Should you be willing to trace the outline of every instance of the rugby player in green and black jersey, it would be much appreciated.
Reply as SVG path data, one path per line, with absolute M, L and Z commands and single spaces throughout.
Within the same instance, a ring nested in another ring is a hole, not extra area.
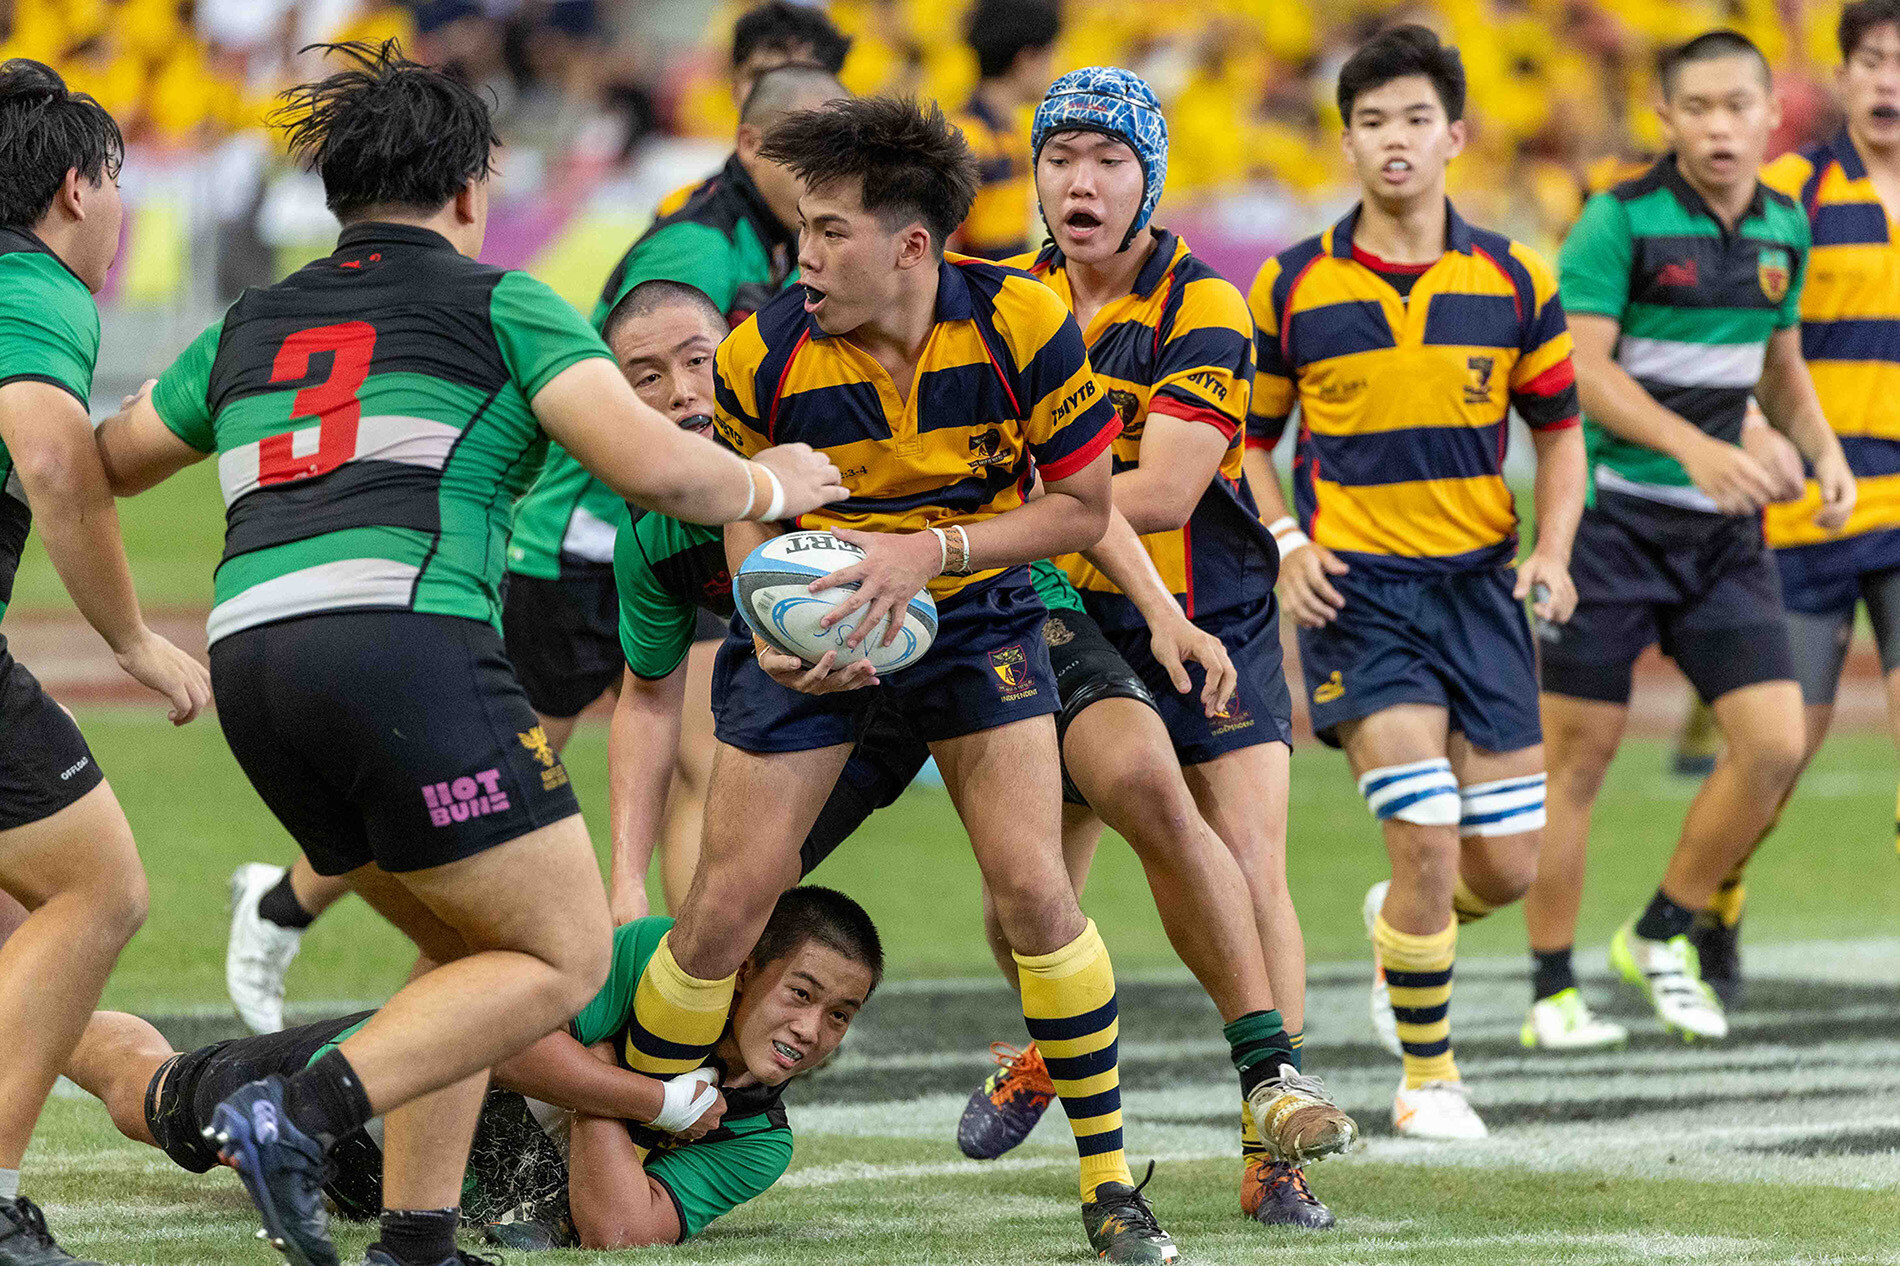
M 130 495 L 215 452 L 228 516 L 208 633 L 220 721 L 241 767 L 320 874 L 340 875 L 420 946 L 426 963 L 380 1013 L 294 1078 L 257 1081 L 234 1093 L 214 1119 L 224 1157 L 241 1172 L 270 1238 L 298 1266 L 335 1263 L 319 1192 L 327 1147 L 374 1115 L 386 1114 L 385 1223 L 369 1261 L 432 1266 L 451 1260 L 462 1174 L 489 1067 L 560 1026 L 594 995 L 606 973 L 612 925 L 594 856 L 567 775 L 506 662 L 497 625 L 508 512 L 554 437 L 631 500 L 695 521 L 787 515 L 836 500 L 836 469 L 810 453 L 783 447 L 750 466 L 670 424 L 631 394 L 596 333 L 564 302 L 529 276 L 481 265 L 493 131 L 486 104 L 458 80 L 405 59 L 393 45 L 335 47 L 348 68 L 292 91 L 282 115 L 294 151 L 312 160 L 344 229 L 336 251 L 272 287 L 247 292 L 98 437 L 115 490 Z
M 502 618 L 504 649 L 555 755 L 560 754 L 579 714 L 604 693 L 617 689 L 621 672 L 611 562 L 617 528 L 630 518 L 626 501 L 553 443 L 540 476 L 516 505 L 512 520 Z M 757 156 L 764 130 L 779 117 L 847 95 L 830 73 L 803 65 L 762 72 L 746 103 L 735 152 L 720 173 L 700 185 L 686 205 L 656 221 L 616 264 L 591 320 L 600 330 L 616 300 L 640 282 L 658 277 L 688 283 L 709 294 L 735 325 L 786 284 L 791 269 L 787 220 L 796 218 L 797 180 L 782 167 Z M 226 964 L 227 987 L 240 1015 L 255 1032 L 281 1028 L 284 980 L 306 929 L 348 889 L 342 881 L 317 875 L 304 859 L 289 869 L 247 862 L 231 877 L 232 917 Z M 678 756 L 678 793 L 669 804 L 661 876 L 670 907 L 682 901 L 694 867 L 713 740 L 709 698 L 712 651 L 726 630 L 715 620 L 701 631 L 709 643 L 695 659 L 688 690 L 696 704 Z M 613 886 L 609 901 L 616 923 L 647 914 L 643 868 L 639 884 Z
M 510 1247 L 614 1249 L 679 1242 L 776 1183 L 792 1160 L 793 1138 L 781 1099 L 788 1081 L 828 1059 L 881 978 L 882 953 L 876 929 L 858 903 L 828 888 L 798 887 L 781 896 L 741 975 L 727 1027 L 704 1070 L 663 1081 L 630 1071 L 618 1055 L 628 1041 L 634 995 L 670 918 L 644 918 L 617 929 L 607 984 L 569 1024 L 498 1068 L 480 1114 L 463 1211 L 490 1241 Z M 177 1053 L 151 1024 L 131 1014 L 95 1012 L 66 1070 L 75 1082 L 104 1102 L 121 1134 L 158 1148 L 190 1172 L 205 1172 L 219 1161 L 202 1132 L 224 1096 L 260 1076 L 296 1074 L 368 1022 L 367 1012 Z M 372 1218 L 381 1200 L 381 1121 L 374 1121 L 339 1141 L 324 1188 L 340 1211 L 351 1218 Z
M 118 250 L 121 215 L 117 178 L 123 148 L 117 124 L 91 97 L 69 91 L 57 73 L 35 61 L 11 60 L 0 66 L 0 611 L 3 615 L 30 526 L 37 518 L 43 545 L 74 603 L 132 677 L 170 699 L 174 723 L 192 720 L 210 697 L 205 668 L 146 627 L 131 582 L 112 499 L 93 440 L 88 407 L 100 338 L 94 299 Z M 127 821 L 73 719 L 11 655 L 0 635 L 0 908 L 0 941 L 0 1264 L 46 1266 L 74 1261 L 53 1239 L 37 1206 L 19 1195 L 21 1162 L 42 1107 L 122 948 L 143 922 L 146 884 Z

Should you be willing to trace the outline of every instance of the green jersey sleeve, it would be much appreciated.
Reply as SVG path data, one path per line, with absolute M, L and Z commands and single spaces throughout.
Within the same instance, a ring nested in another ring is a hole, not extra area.
M 1591 197 L 1562 247 L 1559 260 L 1561 302 L 1566 312 L 1600 315 L 1621 321 L 1629 300 L 1629 281 L 1633 255 L 1632 234 L 1628 215 L 1622 203 L 1607 191 Z
M 731 244 L 721 232 L 709 225 L 683 221 L 664 227 L 632 246 L 597 304 L 591 320 L 596 329 L 603 327 L 612 308 L 635 286 L 651 280 L 669 280 L 701 289 L 724 312 L 730 310 L 740 284 Z
M 197 451 L 208 453 L 217 449 L 209 398 L 209 383 L 222 331 L 221 319 L 201 333 L 160 376 L 152 392 L 152 404 L 160 419 L 179 439 Z
M 652 559 L 669 556 L 680 551 L 679 533 L 666 531 L 678 521 L 650 512 L 618 532 L 614 549 L 614 578 L 619 601 L 618 633 L 627 667 L 642 680 L 659 680 L 671 674 L 685 658 L 694 640 L 698 613 L 695 605 L 668 591 L 654 570 Z
M 66 390 L 88 409 L 100 338 L 97 306 L 85 286 L 52 254 L 22 250 L 0 255 L 0 366 L 0 384 L 18 381 L 42 381 Z
M 1050 560 L 1039 560 L 1030 566 L 1030 575 L 1033 586 L 1047 608 L 1052 611 L 1063 610 L 1081 612 L 1085 610 L 1079 594 L 1065 573 Z
M 599 336 L 572 306 L 541 282 L 525 273 L 511 270 L 496 284 L 490 299 L 490 320 L 493 333 L 515 384 L 529 402 L 555 377 L 576 362 L 596 356 L 612 360 L 612 355 Z
M 661 939 L 675 921 L 670 917 L 650 916 L 621 925 L 615 932 L 608 979 L 600 991 L 569 1024 L 569 1032 L 582 1044 L 588 1046 L 615 1036 L 624 1026 L 632 1011 L 638 982 Z
M 662 1184 L 674 1201 L 681 1218 L 683 1240 L 700 1232 L 713 1220 L 766 1191 L 784 1175 L 792 1159 L 794 1147 L 790 1130 L 779 1125 L 752 1132 L 735 1132 L 735 1137 L 708 1143 L 682 1146 L 647 1159 L 646 1172 Z

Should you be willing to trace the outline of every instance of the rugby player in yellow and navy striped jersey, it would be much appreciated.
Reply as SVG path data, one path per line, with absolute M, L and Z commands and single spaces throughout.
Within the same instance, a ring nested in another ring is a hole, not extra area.
M 1279 590 L 1296 620 L 1313 724 L 1321 739 L 1344 748 L 1392 855 L 1392 879 L 1368 892 L 1363 912 L 1376 949 L 1373 1017 L 1405 1066 L 1392 1117 L 1400 1134 L 1457 1140 L 1485 1135 L 1454 1063 L 1447 1018 L 1457 926 L 1519 898 L 1534 877 L 1545 807 L 1535 656 L 1521 601 L 1531 595 L 1540 618 L 1566 620 L 1575 597 L 1567 572 L 1572 538 L 1582 506 L 1584 457 L 1566 327 L 1553 271 L 1527 247 L 1465 223 L 1444 198 L 1445 166 L 1464 146 L 1464 74 L 1458 53 L 1420 26 L 1400 26 L 1373 39 L 1344 64 L 1337 89 L 1347 151 L 1364 187 L 1363 201 L 1332 228 L 1266 262 L 1250 294 L 1259 340 L 1251 425 L 1256 492 L 1276 517 L 1282 502 L 1267 454 L 1296 402 L 1302 411 L 1294 481 L 1303 528 L 1278 516 L 1272 529 L 1283 552 Z M 1502 469 L 1511 408 L 1530 425 L 1537 452 L 1537 546 L 1515 571 L 1517 514 Z
M 1890 724 L 1900 742 L 1900 408 L 1900 242 L 1895 216 L 1900 210 L 1900 0 L 1859 0 L 1844 7 L 1837 30 L 1843 61 L 1835 79 L 1846 123 L 1834 137 L 1772 161 L 1760 174 L 1764 184 L 1797 200 L 1808 219 L 1812 240 L 1809 268 L 1800 299 L 1802 349 L 1820 401 L 1857 479 L 1857 500 L 1845 524 L 1832 532 L 1815 524 L 1821 497 L 1818 483 L 1809 479 L 1803 497 L 1765 507 L 1764 534 L 1778 561 L 1795 670 L 1805 706 L 1806 759 L 1810 761 L 1827 735 L 1858 604 L 1865 602 L 1885 674 Z M 1728 1002 L 1739 988 L 1738 927 L 1745 899 L 1738 865 L 1689 934 L 1706 980 Z M 1779 438 L 1756 413 L 1749 422 L 1766 440 Z
M 738 621 L 718 658 L 713 689 L 717 740 L 700 868 L 685 906 L 648 972 L 655 986 L 635 1002 L 634 1062 L 639 1071 L 668 1072 L 718 1039 L 740 959 L 782 890 L 797 880 L 800 847 L 846 761 L 867 707 L 893 708 L 933 749 L 1016 954 L 1027 1028 L 1041 1046 L 1078 1143 L 1085 1228 L 1094 1252 L 1112 1261 L 1169 1262 L 1176 1251 L 1132 1181 L 1122 1147 L 1115 985 L 1106 946 L 1079 908 L 1061 860 L 1057 690 L 1040 628 L 1047 613 L 1026 572 L 1029 562 L 1094 545 L 1109 521 L 1109 445 L 1119 429 L 1070 315 L 1050 291 L 1023 273 L 942 251 L 974 196 L 975 158 L 938 108 L 872 97 L 789 116 L 773 129 L 761 153 L 801 177 L 800 285 L 767 305 L 721 344 L 715 367 L 716 427 L 743 454 L 795 435 L 841 464 L 850 496 L 798 525 L 832 530 L 865 553 L 861 563 L 814 584 L 861 583 L 829 621 L 859 616 L 853 644 L 927 585 L 939 607 L 937 638 L 921 660 L 881 683 L 863 660 L 835 672 L 833 651 L 812 667 L 756 644 Z M 766 535 L 732 533 L 725 542 L 733 569 Z M 1038 473 L 1044 494 L 1025 499 Z
M 1166 183 L 1167 130 L 1158 99 L 1137 75 L 1115 66 L 1070 71 L 1052 86 L 1036 112 L 1032 133 L 1037 193 L 1052 238 L 1037 255 L 1016 260 L 1048 285 L 1075 314 L 1102 387 L 1119 415 L 1122 431 L 1113 448 L 1114 498 L 1188 618 L 1223 642 L 1240 676 L 1234 700 L 1212 715 L 1169 685 L 1169 674 L 1150 650 L 1150 628 L 1130 597 L 1081 554 L 1062 559 L 1090 616 L 1151 692 L 1200 813 L 1238 864 L 1246 885 L 1223 900 L 1205 900 L 1204 937 L 1220 940 L 1226 900 L 1244 906 L 1248 917 L 1222 948 L 1229 962 L 1263 962 L 1267 979 L 1251 998 L 1217 997 L 1242 1080 L 1243 1210 L 1265 1223 L 1330 1226 L 1331 1214 L 1312 1196 L 1296 1163 L 1272 1156 L 1254 1126 L 1274 1061 L 1248 1049 L 1284 1046 L 1296 1070 L 1304 999 L 1304 947 L 1285 877 L 1284 857 L 1291 727 L 1273 591 L 1275 553 L 1241 479 L 1242 433 L 1252 372 L 1252 322 L 1240 291 L 1198 259 L 1178 237 L 1150 222 Z M 1342 1145 L 1353 1132 L 1339 1125 Z

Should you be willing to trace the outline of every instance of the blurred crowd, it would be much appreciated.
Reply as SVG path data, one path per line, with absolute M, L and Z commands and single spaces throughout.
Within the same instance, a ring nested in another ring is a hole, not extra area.
M 1306 225 L 1345 196 L 1332 82 L 1347 53 L 1380 25 L 1402 19 L 1429 23 L 1462 49 L 1471 86 L 1472 148 L 1453 169 L 1454 192 L 1477 218 L 1533 242 L 1553 243 L 1572 219 L 1593 172 L 1662 144 L 1651 108 L 1656 51 L 1716 25 L 1739 28 L 1770 54 L 1783 103 L 1782 149 L 1832 126 L 1828 91 L 1838 0 L 1337 0 L 1066 0 L 1047 72 L 1103 62 L 1129 66 L 1150 80 L 1167 105 L 1173 136 L 1168 198 L 1174 208 L 1197 203 Z M 135 146 L 201 153 L 261 128 L 273 93 L 314 68 L 302 46 L 319 40 L 400 38 L 421 59 L 455 66 L 491 93 L 512 152 L 608 171 L 666 137 L 729 141 L 735 120 L 729 61 L 732 26 L 748 0 L 0 0 L 0 54 L 46 60 L 114 111 Z M 855 92 L 908 91 L 962 110 L 978 79 L 977 60 L 964 35 L 972 0 L 833 0 L 823 8 L 852 42 L 841 77 Z

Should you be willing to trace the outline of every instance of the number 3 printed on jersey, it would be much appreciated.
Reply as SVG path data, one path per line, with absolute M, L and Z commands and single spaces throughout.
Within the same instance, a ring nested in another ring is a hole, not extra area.
M 298 390 L 292 402 L 291 421 L 314 418 L 319 421 L 317 451 L 296 456 L 293 451 L 297 438 L 307 427 L 265 438 L 259 445 L 259 483 L 265 485 L 309 478 L 330 472 L 355 456 L 361 407 L 357 394 L 368 375 L 376 338 L 376 328 L 365 322 L 355 321 L 301 330 L 287 337 L 273 361 L 271 382 L 293 382 L 308 376 L 312 359 L 325 352 L 332 355 L 330 372 L 322 382 Z

